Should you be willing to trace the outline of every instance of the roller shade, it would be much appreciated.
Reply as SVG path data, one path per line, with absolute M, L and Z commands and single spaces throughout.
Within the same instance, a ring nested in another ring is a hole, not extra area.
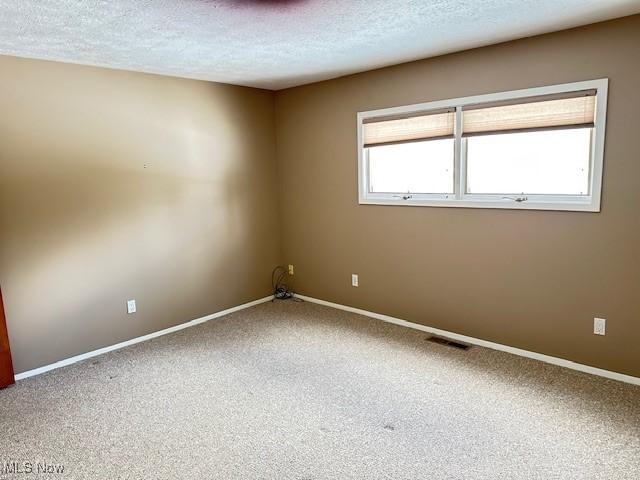
M 516 102 L 467 106 L 463 108 L 463 136 L 483 135 L 495 133 L 505 133 L 523 131 L 532 131 L 565 128 L 594 127 L 596 90 L 589 90 L 568 94 L 520 99 Z
M 409 116 L 400 116 L 373 118 L 364 120 L 363 131 L 364 148 L 376 146 L 395 144 L 442 138 L 454 138 L 455 109 L 449 109 L 430 112 L 423 112 Z

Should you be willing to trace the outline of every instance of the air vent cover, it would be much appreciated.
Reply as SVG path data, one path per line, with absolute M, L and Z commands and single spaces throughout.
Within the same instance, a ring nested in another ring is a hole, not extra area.
M 469 345 L 463 344 L 455 341 L 440 337 L 435 336 L 431 336 L 426 339 L 431 342 L 455 348 L 462 350 L 467 350 L 471 347 Z

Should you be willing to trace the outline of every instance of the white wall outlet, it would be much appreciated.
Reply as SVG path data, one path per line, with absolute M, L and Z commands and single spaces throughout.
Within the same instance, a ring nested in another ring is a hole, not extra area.
M 359 278 L 358 274 L 352 274 L 351 277 L 351 283 L 353 287 L 358 287 L 359 285 Z
M 293 264 L 289 264 L 288 267 L 288 274 L 293 276 L 294 274 L 294 266 Z
M 136 300 L 134 299 L 132 300 L 128 300 L 127 303 L 127 313 L 130 314 L 135 313 L 137 309 L 136 306 Z
M 600 318 L 594 318 L 594 334 L 599 335 L 605 335 L 606 323 L 606 319 Z

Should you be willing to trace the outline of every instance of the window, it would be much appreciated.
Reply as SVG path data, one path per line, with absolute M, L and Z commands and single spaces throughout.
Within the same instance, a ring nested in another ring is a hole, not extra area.
M 441 139 L 439 140 L 415 142 L 401 144 L 370 147 L 369 154 L 370 192 L 397 194 L 401 192 L 450 194 L 454 192 L 454 143 L 453 139 Z
M 599 211 L 604 139 L 607 79 L 470 97 L 358 113 L 359 180 L 359 201 L 364 204 L 410 205 Z

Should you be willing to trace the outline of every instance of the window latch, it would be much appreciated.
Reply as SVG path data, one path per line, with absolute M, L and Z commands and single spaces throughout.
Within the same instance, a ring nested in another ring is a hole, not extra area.
M 393 195 L 393 197 L 398 198 L 400 198 L 404 200 L 408 200 L 412 198 L 412 195 L 408 194 L 406 195 Z
M 528 200 L 528 197 L 524 196 L 513 197 L 507 196 L 503 196 L 502 199 L 507 199 L 512 200 L 516 202 L 520 203 L 524 202 Z

